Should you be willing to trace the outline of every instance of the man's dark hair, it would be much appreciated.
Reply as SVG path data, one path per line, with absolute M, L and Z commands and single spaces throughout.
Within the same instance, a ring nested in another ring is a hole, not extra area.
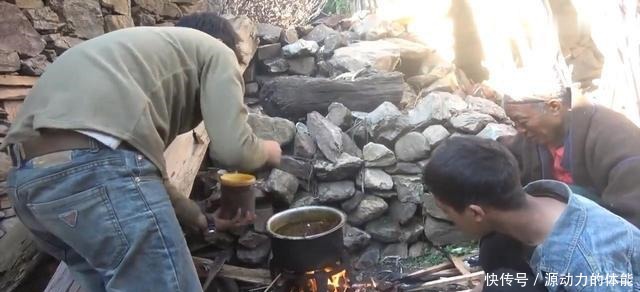
M 238 60 L 239 64 L 245 64 L 241 57 L 240 51 L 238 46 L 239 42 L 239 38 L 230 22 L 226 19 L 214 13 L 194 13 L 182 17 L 176 24 L 176 26 L 196 29 L 206 33 L 222 41 L 227 46 L 233 50 Z
M 503 210 L 510 210 L 520 208 L 524 203 L 525 197 L 524 192 L 520 184 L 520 180 L 517 161 L 507 148 L 498 142 L 477 137 L 454 137 L 447 140 L 435 150 L 424 170 L 424 182 L 438 199 L 452 207 L 460 213 L 470 204 L 484 205 Z

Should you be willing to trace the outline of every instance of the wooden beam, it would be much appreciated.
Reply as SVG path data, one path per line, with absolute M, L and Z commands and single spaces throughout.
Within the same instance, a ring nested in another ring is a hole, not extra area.
M 224 265 L 218 274 L 219 277 L 221 277 L 252 283 L 259 284 L 268 285 L 272 282 L 271 275 L 270 271 L 265 269 L 251 269 L 228 265 Z
M 25 76 L 13 75 L 0 75 L 0 86 L 15 86 L 32 87 L 38 79 L 38 77 Z
M 410 278 L 414 278 L 438 272 L 454 267 L 452 263 L 450 262 L 446 262 L 441 264 L 430 267 L 420 270 L 411 273 L 401 277 L 400 280 Z
M 433 290 L 434 287 L 468 281 L 484 277 L 484 272 L 482 271 L 473 273 L 454 277 L 446 278 L 425 283 L 418 286 L 403 290 L 407 292 L 428 291 Z
M 463 275 L 470 274 L 470 272 L 466 267 L 464 263 L 459 257 L 454 257 L 456 256 L 449 255 L 449 258 L 457 270 Z
M 0 86 L 0 100 L 23 100 L 28 94 L 31 89 L 30 88 L 10 87 Z
M 9 122 L 13 123 L 23 103 L 23 100 L 7 100 L 3 102 L 5 111 L 6 111 L 8 115 L 7 117 L 9 121 Z
M 195 129 L 187 133 L 177 136 L 164 152 L 164 156 L 168 175 L 171 183 L 177 189 L 179 193 L 188 196 L 190 195 L 197 173 L 206 154 L 210 140 L 208 136 L 203 123 L 200 123 Z

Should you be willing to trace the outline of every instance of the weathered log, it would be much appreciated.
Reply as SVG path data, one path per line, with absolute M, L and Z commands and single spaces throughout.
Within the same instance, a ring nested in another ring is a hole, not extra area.
M 298 76 L 280 77 L 268 81 L 263 85 L 259 95 L 266 114 L 295 120 L 305 117 L 308 112 L 317 111 L 326 115 L 328 106 L 333 102 L 341 103 L 353 111 L 370 112 L 385 101 L 398 105 L 403 95 L 404 86 L 402 73 L 396 72 L 380 72 L 370 76 L 346 80 L 337 80 L 322 78 L 314 78 Z

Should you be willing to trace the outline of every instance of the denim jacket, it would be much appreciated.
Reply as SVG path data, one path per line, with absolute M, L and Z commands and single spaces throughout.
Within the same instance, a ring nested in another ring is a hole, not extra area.
M 566 208 L 555 224 L 551 232 L 544 242 L 535 248 L 529 263 L 536 276 L 536 281 L 544 281 L 549 291 L 640 291 L 640 229 L 585 197 L 572 193 L 570 188 L 564 183 L 550 180 L 538 180 L 527 185 L 524 190 L 533 196 L 552 195 L 567 202 Z

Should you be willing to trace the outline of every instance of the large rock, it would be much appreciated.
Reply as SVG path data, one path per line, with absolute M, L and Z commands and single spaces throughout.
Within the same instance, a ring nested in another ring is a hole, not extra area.
M 346 153 L 342 153 L 338 158 L 336 163 L 321 160 L 317 160 L 314 164 L 314 170 L 316 174 L 316 178 L 321 181 L 336 181 L 348 179 L 353 179 L 357 175 L 364 163 L 362 159 L 350 155 Z
M 334 124 L 342 129 L 343 131 L 348 129 L 352 126 L 353 122 L 353 117 L 351 111 L 347 107 L 340 103 L 334 102 L 329 105 L 328 109 L 328 113 L 326 118 Z
M 266 186 L 268 191 L 274 195 L 275 199 L 288 204 L 291 204 L 293 200 L 297 190 L 299 186 L 299 182 L 297 178 L 293 175 L 278 169 L 273 169 L 270 174 L 266 182 Z
M 262 61 L 279 57 L 282 53 L 282 48 L 281 44 L 277 43 L 273 44 L 269 44 L 258 47 L 257 52 L 257 57 L 259 61 Z
M 413 243 L 419 240 L 421 236 L 424 232 L 424 228 L 425 228 L 422 224 L 421 219 L 414 217 L 401 227 L 401 232 L 400 241 L 404 242 Z
M 314 57 L 308 56 L 310 57 L 301 57 L 289 59 L 287 61 L 289 64 L 289 70 L 288 68 L 289 73 L 297 75 L 311 76 L 315 74 L 316 70 L 316 63 Z
M 286 58 L 305 57 L 310 56 L 314 56 L 318 52 L 319 48 L 318 44 L 313 41 L 309 41 L 302 39 L 291 44 L 287 45 L 282 48 L 283 56 Z
M 505 124 L 489 123 L 484 128 L 481 132 L 476 135 L 479 137 L 489 139 L 496 140 L 500 137 L 505 136 L 512 136 L 517 134 L 517 130 L 513 127 Z
M 365 231 L 370 234 L 373 239 L 386 243 L 390 243 L 399 242 L 402 234 L 400 226 L 396 221 L 389 217 L 385 216 L 370 222 L 366 225 Z
M 24 11 L 27 16 L 31 21 L 33 23 L 33 27 L 38 31 L 42 33 L 52 33 L 58 31 L 64 24 L 60 22 L 59 16 L 49 7 L 42 7 L 44 8 L 32 9 L 27 9 Z
M 284 155 L 281 159 L 280 164 L 278 168 L 299 178 L 307 181 L 311 179 L 313 172 L 313 167 L 310 162 L 305 160 L 299 159 L 295 157 Z
M 376 108 L 365 116 L 366 122 L 369 127 L 371 127 L 367 129 L 372 132 L 372 127 L 381 121 L 385 118 L 395 116 L 399 116 L 403 113 L 393 104 L 389 102 L 385 102 L 381 104 Z
M 503 121 L 508 119 L 504 109 L 495 103 L 491 101 L 481 97 L 471 96 L 467 96 L 466 101 L 468 104 L 468 110 L 478 112 L 490 115 L 494 118 L 500 121 Z
M 348 216 L 348 222 L 355 226 L 360 226 L 381 216 L 388 208 L 388 204 L 382 199 L 378 197 L 374 196 L 367 195 L 359 204 L 355 211 L 351 212 Z
M 348 213 L 354 211 L 365 197 L 365 194 L 359 191 L 355 191 L 354 195 L 349 199 L 343 202 L 341 205 L 342 210 L 343 210 Z
M 239 48 L 241 60 L 243 60 L 245 67 L 248 66 L 256 51 L 259 43 L 259 40 L 257 36 L 257 25 L 247 16 L 242 15 L 240 16 L 236 16 L 229 19 L 237 34 L 239 38 L 238 48 Z M 144 0 L 149 1 L 151 0 Z
M 27 18 L 17 6 L 2 1 L 0 4 L 0 51 L 11 52 L 16 52 L 20 55 L 34 57 L 41 53 L 45 47 L 46 43 L 34 28 Z
M 419 242 L 414 243 L 409 247 L 408 256 L 411 258 L 419 257 L 426 254 L 430 248 L 428 243 L 421 241 L 417 241 Z
M 253 265 L 257 265 L 265 263 L 267 260 L 271 251 L 271 247 L 270 242 L 267 242 L 254 249 L 238 248 L 236 254 L 239 261 L 246 264 Z
M 415 132 L 410 132 L 402 137 L 396 142 L 395 146 L 395 150 L 396 156 L 399 161 L 407 162 L 411 162 L 424 159 L 428 157 L 430 149 L 429 143 L 425 137 L 421 133 Z
M 410 176 L 396 175 L 392 177 L 396 189 L 398 193 L 398 198 L 400 202 L 407 203 L 412 202 L 410 203 L 421 204 L 421 197 L 424 192 L 424 188 L 422 182 L 421 176 Z
M 76 38 L 64 36 L 60 36 L 53 39 L 53 46 L 57 55 L 59 56 L 60 55 L 70 48 L 75 46 L 83 42 L 83 40 Z
M 398 163 L 392 166 L 385 168 L 384 171 L 392 175 L 408 175 L 421 174 L 423 171 L 421 167 L 418 164 L 414 163 L 402 162 L 398 162 Z
M 383 249 L 381 257 L 383 259 L 387 257 L 407 258 L 408 256 L 408 246 L 406 242 L 402 242 L 400 243 L 396 243 L 388 245 Z
M 257 34 L 258 36 L 262 41 L 263 42 L 267 44 L 278 43 L 282 32 L 282 28 L 271 24 L 261 23 L 260 22 L 257 26 Z
M 288 71 L 289 69 L 289 64 L 286 59 L 280 57 L 276 57 L 278 58 L 268 59 L 263 61 L 263 63 L 268 73 L 283 73 Z
M 369 133 L 370 135 L 376 143 L 380 143 L 390 147 L 393 147 L 398 138 L 406 133 L 412 129 L 407 116 L 401 115 L 399 116 L 392 116 L 384 118 L 376 124 L 372 125 L 371 130 Z
M 339 33 L 331 28 L 323 24 L 321 24 L 313 28 L 307 35 L 303 37 L 304 40 L 313 41 L 319 44 L 320 44 L 324 43 L 327 38 L 332 35 L 339 35 Z
M 346 133 L 343 132 L 342 135 L 343 151 L 351 155 L 359 158 L 363 158 L 363 153 L 352 138 Z
M 132 0 L 132 4 L 134 4 L 138 6 L 147 11 L 157 15 L 161 14 L 163 12 L 165 4 L 167 3 L 167 1 L 149 0 Z
M 348 40 L 347 39 L 344 35 L 340 34 L 331 34 L 325 39 L 324 44 L 321 48 L 319 52 L 324 58 L 332 56 L 336 49 L 346 46 L 348 44 Z
M 381 251 L 381 246 L 378 244 L 371 244 L 353 261 L 353 267 L 358 270 L 367 270 L 371 269 L 377 265 L 380 259 Z
M 365 189 L 374 190 L 389 190 L 393 189 L 394 184 L 391 176 L 386 173 L 381 169 L 365 168 L 363 171 L 363 175 L 356 176 L 356 185 L 360 186 L 364 185 Z
M 346 249 L 352 252 L 359 250 L 367 246 L 371 240 L 371 236 L 367 233 L 359 228 L 353 227 L 349 225 L 345 225 L 343 233 L 344 236 L 343 243 Z
M 452 224 L 446 221 L 439 220 L 434 218 L 430 216 L 426 216 L 424 223 L 424 232 L 428 240 L 434 245 L 439 246 L 453 244 L 457 244 L 468 241 L 472 238 L 465 235 L 460 231 Z
M 297 195 L 294 201 L 290 206 L 290 208 L 304 207 L 309 206 L 313 206 L 320 205 L 318 198 L 309 193 L 305 193 L 301 195 Z
M 449 220 L 449 219 L 445 212 L 437 206 L 435 199 L 435 197 L 430 193 L 425 193 L 422 197 L 422 208 L 423 206 L 422 213 L 424 216 L 429 215 L 437 219 L 444 220 Z
M 121 29 L 135 26 L 133 20 L 130 16 L 122 15 L 107 15 L 109 16 L 105 16 L 105 26 L 106 32 L 109 32 Z
M 475 134 L 479 133 L 488 123 L 495 122 L 495 120 L 489 115 L 477 112 L 464 112 L 457 115 L 450 119 L 450 124 L 456 129 L 464 133 Z
M 13 1 L 16 5 L 17 6 L 22 9 L 36 9 L 44 7 L 44 4 L 42 0 L 16 0 L 14 1 Z
M 402 100 L 401 98 L 400 104 L 402 108 L 413 108 L 417 102 L 417 95 L 415 91 L 413 90 L 409 84 L 405 83 L 405 87 L 403 93 Z
M 400 24 L 395 22 L 384 19 L 374 14 L 370 14 L 362 20 L 356 23 L 352 28 L 353 31 L 358 34 L 360 38 L 369 41 L 382 39 L 392 37 L 397 37 L 401 35 L 406 31 L 404 27 Z
M 100 0 L 101 4 L 105 7 L 114 10 L 112 11 L 118 14 L 127 16 L 131 16 L 131 1 L 129 0 Z
M 293 141 L 296 131 L 296 127 L 294 123 L 286 119 L 276 117 L 272 117 L 256 114 L 249 114 L 247 123 L 252 127 L 253 131 L 259 138 L 269 140 L 274 140 L 283 145 L 288 144 Z
M 64 17 L 69 28 L 73 30 L 76 36 L 83 39 L 90 39 L 104 34 L 104 21 L 100 4 L 98 0 L 65 0 L 63 5 Z
M 434 125 L 427 127 L 422 133 L 422 134 L 427 140 L 429 145 L 432 149 L 434 148 L 443 141 L 450 136 L 449 132 L 444 126 L 440 125 Z
M 45 70 L 49 63 L 47 59 L 44 55 L 40 55 L 35 57 L 27 59 L 21 62 L 21 68 L 20 73 L 24 75 L 35 76 L 39 76 L 43 74 Z
M 248 231 L 238 239 L 238 243 L 243 246 L 250 249 L 254 249 L 265 243 L 269 240 L 269 237 L 266 235 L 254 232 L 255 231 Z
M 294 155 L 305 158 L 313 158 L 317 150 L 316 144 L 313 138 L 309 132 L 307 126 L 302 123 L 297 123 L 296 126 L 297 131 L 294 140 Z
M 336 163 L 342 152 L 342 131 L 336 126 L 317 112 L 312 112 L 307 115 L 307 126 L 312 136 L 315 140 L 320 150 L 329 161 Z
M 318 184 L 318 197 L 319 201 L 323 203 L 338 202 L 346 200 L 352 197 L 355 193 L 355 186 L 353 181 L 340 181 L 336 182 L 327 182 Z
M 382 198 L 386 200 L 390 200 L 396 198 L 397 198 L 397 193 L 394 191 L 377 191 L 373 190 L 375 191 L 370 191 L 369 193 L 378 197 Z
M 396 158 L 394 153 L 384 145 L 370 142 L 364 146 L 363 151 L 363 155 L 366 167 L 387 167 L 396 164 Z
M 21 66 L 19 55 L 15 52 L 8 52 L 0 51 L 0 73 L 10 73 L 15 72 L 19 70 Z
M 392 200 L 389 206 L 389 214 L 392 219 L 400 224 L 404 224 L 408 222 L 415 214 L 417 210 L 417 204 L 410 202 L 403 203 L 398 200 Z
M 348 72 L 355 72 L 367 67 L 371 67 L 381 71 L 394 71 L 399 64 L 402 58 L 403 63 L 418 65 L 415 63 L 421 63 L 422 59 L 433 53 L 432 50 L 420 44 L 401 39 L 385 39 L 387 40 L 369 41 L 363 41 L 335 50 L 333 57 L 328 62 L 338 70 Z
M 433 92 L 422 98 L 415 107 L 408 112 L 409 123 L 417 130 L 421 130 L 428 126 L 446 121 L 459 112 L 466 110 L 467 106 L 466 102 L 458 96 L 445 92 Z
M 281 34 L 280 38 L 280 42 L 286 45 L 287 44 L 291 44 L 299 40 L 297 29 L 291 27 L 290 28 L 284 29 Z

